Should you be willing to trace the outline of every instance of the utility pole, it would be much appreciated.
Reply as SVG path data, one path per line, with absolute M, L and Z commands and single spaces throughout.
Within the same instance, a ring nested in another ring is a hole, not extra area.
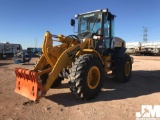
M 145 43 L 149 40 L 147 39 L 148 33 L 147 35 L 148 29 L 144 27 L 143 28 L 143 42 Z

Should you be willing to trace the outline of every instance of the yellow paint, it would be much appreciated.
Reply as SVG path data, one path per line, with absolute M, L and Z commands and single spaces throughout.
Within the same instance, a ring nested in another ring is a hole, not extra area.
M 107 65 L 111 59 L 111 56 L 102 57 L 98 52 L 93 49 L 92 48 L 91 50 L 92 46 L 93 39 L 89 38 L 87 38 L 84 42 L 78 43 L 78 40 L 73 38 L 62 36 L 64 35 L 58 35 L 58 41 L 61 42 L 62 42 L 62 44 L 58 46 L 53 46 L 52 34 L 48 32 L 45 35 L 44 39 L 44 43 L 42 48 L 43 54 L 39 61 L 38 62 L 35 68 L 36 71 L 40 71 L 38 73 L 38 75 L 43 75 L 41 74 L 47 73 L 49 74 L 47 82 L 45 86 L 44 87 L 45 90 L 48 91 L 50 87 L 56 79 L 63 68 L 67 68 L 72 65 L 71 64 L 74 58 L 74 57 L 78 57 L 79 55 L 86 54 L 93 54 L 97 56 L 102 62 L 102 63 L 105 67 L 104 66 L 106 74 L 110 69 L 107 68 Z M 90 83 L 90 88 L 93 89 L 98 83 L 98 81 L 92 81 L 92 80 L 88 78 Z M 100 74 L 97 69 L 99 69 L 94 67 L 95 68 L 91 69 L 91 72 L 89 76 L 95 72 L 97 73 L 97 78 L 99 78 Z M 48 64 L 50 64 L 51 67 L 45 70 L 42 70 L 43 67 Z
M 96 66 L 92 66 L 94 67 L 91 67 L 88 73 L 87 79 L 88 87 L 91 89 L 95 89 L 98 85 L 100 81 L 100 72 L 98 67 Z

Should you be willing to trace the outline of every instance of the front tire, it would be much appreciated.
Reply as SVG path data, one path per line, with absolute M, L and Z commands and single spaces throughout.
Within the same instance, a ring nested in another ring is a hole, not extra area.
M 70 76 L 69 74 L 70 84 L 70 89 L 73 94 L 78 98 L 89 100 L 89 99 L 93 99 L 98 94 L 101 89 L 103 81 L 104 74 L 103 70 L 103 66 L 101 60 L 97 57 L 95 55 L 89 54 L 86 54 L 82 55 L 73 62 L 72 67 L 70 70 Z

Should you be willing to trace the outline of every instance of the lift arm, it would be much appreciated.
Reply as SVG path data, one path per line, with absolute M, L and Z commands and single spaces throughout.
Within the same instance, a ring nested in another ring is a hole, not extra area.
M 62 42 L 63 43 L 59 46 L 53 46 L 53 42 L 52 39 L 53 35 L 50 33 L 48 32 L 45 34 L 43 47 L 42 49 L 43 53 L 34 69 L 35 70 L 29 70 L 20 68 L 16 68 L 15 70 L 16 76 L 16 85 L 15 92 L 16 92 L 30 99 L 35 101 L 38 100 L 46 94 L 50 87 L 56 79 L 63 68 L 71 64 L 77 52 L 82 50 L 86 48 L 88 45 L 89 40 L 83 41 L 85 42 L 78 43 L 76 39 L 70 38 L 60 35 L 58 37 L 58 41 Z M 47 82 L 45 85 L 42 85 L 42 81 L 40 78 L 41 75 L 47 73 L 49 74 Z M 48 65 L 46 64 L 50 64 L 51 67 L 47 69 L 43 70 L 44 66 Z

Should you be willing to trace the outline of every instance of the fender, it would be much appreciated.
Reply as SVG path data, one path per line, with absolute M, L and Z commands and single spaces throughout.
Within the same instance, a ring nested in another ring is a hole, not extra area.
M 124 52 L 125 54 L 126 48 L 124 47 L 120 47 L 122 48 L 115 48 L 114 55 L 115 57 L 119 57 L 123 56 Z
M 93 54 L 98 57 L 101 61 L 104 66 L 104 63 L 101 56 L 96 50 L 92 49 L 83 49 L 77 53 L 76 56 L 78 56 L 84 54 Z

